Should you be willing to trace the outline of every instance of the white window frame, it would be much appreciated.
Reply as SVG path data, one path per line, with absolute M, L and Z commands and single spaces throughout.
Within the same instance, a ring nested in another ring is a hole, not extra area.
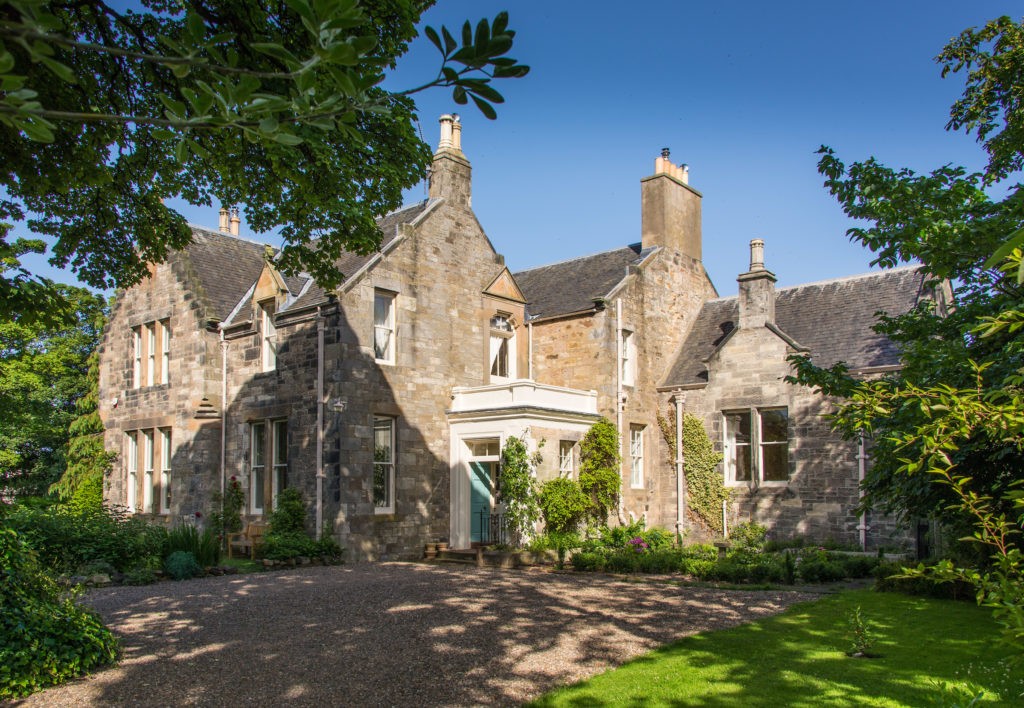
M 636 379 L 636 357 L 635 336 L 633 331 L 622 329 L 622 383 L 626 386 L 634 386 Z
M 275 301 L 271 299 L 259 303 L 260 324 L 261 360 L 262 371 L 267 372 L 276 370 L 277 364 L 277 330 L 274 318 L 276 307 Z
M 265 486 L 266 462 L 266 435 L 267 427 L 264 421 L 250 423 L 250 468 L 249 472 L 250 502 L 250 512 L 255 515 L 260 515 L 264 514 L 265 500 L 264 496 Z M 261 434 L 256 433 L 261 430 Z
M 561 440 L 559 443 L 559 475 L 563 477 L 571 478 L 575 477 L 575 449 L 576 441 L 570 440 Z
M 159 510 L 161 514 L 169 514 L 171 502 L 171 487 L 172 433 L 170 428 L 162 428 L 160 431 L 161 453 L 160 478 L 160 501 Z
M 395 512 L 396 440 L 396 418 L 388 416 L 374 415 L 373 420 L 373 460 L 371 481 L 372 483 L 371 496 L 376 514 L 391 514 Z M 378 431 L 387 433 L 389 457 L 379 457 L 377 442 Z M 385 497 L 379 501 L 377 497 L 378 484 L 378 467 L 384 475 Z
M 375 360 L 379 363 L 394 364 L 396 360 L 397 339 L 395 326 L 397 297 L 395 292 L 378 289 L 374 289 L 373 329 L 372 342 Z
M 629 428 L 629 449 L 631 464 L 630 487 L 636 489 L 644 487 L 644 436 L 645 426 L 635 424 L 631 424 Z
M 488 368 L 490 380 L 498 382 L 514 380 L 516 376 L 516 344 L 515 329 L 509 314 L 500 312 L 492 316 L 489 323 L 490 327 Z
M 137 473 L 138 461 L 138 446 L 137 431 L 130 431 L 125 434 L 126 440 L 126 492 L 125 499 L 127 510 L 131 513 L 135 513 L 137 500 L 137 487 L 138 477 Z
M 132 328 L 133 365 L 132 382 L 132 388 L 137 389 L 142 387 L 142 326 Z
M 272 421 L 270 425 L 271 435 L 271 463 L 272 485 L 271 502 L 272 508 L 276 510 L 279 493 L 287 487 L 288 457 L 288 423 L 286 419 Z
M 160 322 L 161 328 L 161 352 L 160 375 L 160 384 L 169 384 L 170 334 L 170 319 L 166 319 Z
M 788 420 L 788 409 L 784 406 L 765 406 L 767 407 L 722 411 L 723 448 L 724 458 L 723 463 L 725 484 L 732 486 L 787 486 L 791 478 L 789 460 L 789 446 L 790 440 Z M 784 446 L 786 451 L 786 480 L 773 480 L 765 479 L 765 449 Z M 786 439 L 781 441 L 772 441 L 764 440 L 764 414 L 783 410 L 786 420 Z M 736 443 L 734 438 L 730 436 L 728 419 L 730 415 L 748 416 L 750 431 L 750 440 L 746 443 Z M 748 449 L 747 453 L 750 457 L 751 480 L 737 480 L 735 462 L 738 451 L 744 448 Z
M 154 323 L 142 326 L 146 333 L 147 348 L 146 382 L 146 386 L 153 386 L 156 379 L 156 327 Z
M 153 496 L 154 464 L 155 460 L 154 453 L 154 436 L 152 430 L 143 430 L 142 432 L 144 443 L 143 466 L 143 484 L 142 513 L 149 514 L 153 514 Z

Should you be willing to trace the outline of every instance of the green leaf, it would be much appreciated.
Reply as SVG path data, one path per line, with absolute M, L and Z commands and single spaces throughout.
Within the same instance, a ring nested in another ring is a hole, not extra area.
M 181 79 L 185 78 L 191 73 L 191 65 L 186 63 L 176 63 L 168 65 L 175 78 Z
M 427 37 L 443 55 L 445 52 L 440 38 L 436 30 L 430 26 L 426 26 L 424 29 L 424 33 Z
M 280 60 L 288 66 L 289 70 L 293 70 L 299 66 L 301 62 L 296 56 L 280 44 L 276 43 L 252 43 L 251 48 L 262 53 Z
M 465 88 L 461 86 L 456 86 L 453 91 L 453 99 L 457 104 L 462 105 L 467 104 L 467 96 Z
M 178 163 L 183 165 L 187 162 L 189 155 L 187 140 L 185 136 L 183 135 L 174 149 L 174 156 Z
M 476 32 L 473 44 L 477 47 L 478 52 L 483 52 L 489 43 L 490 37 L 490 29 L 488 21 L 485 19 L 481 19 L 477 25 Z
M 468 47 L 473 45 L 473 31 L 470 23 L 467 19 L 462 28 L 462 43 L 463 47 Z
M 276 142 L 288 146 L 295 146 L 300 144 L 304 141 L 299 137 L 293 134 L 279 131 L 273 134 L 272 139 Z
M 984 264 L 984 268 L 997 268 L 1007 256 L 1016 248 L 1024 246 L 1024 227 L 1011 233 L 1009 237 L 993 254 Z
M 52 124 L 45 120 L 40 118 L 32 118 L 21 123 L 20 127 L 27 137 L 35 142 L 48 143 L 52 143 L 54 139 L 54 135 L 52 129 Z
M 71 69 L 64 64 L 48 57 L 40 57 L 40 61 L 53 73 L 64 82 L 71 84 L 77 84 L 77 79 Z
M 155 128 L 150 133 L 153 138 L 159 140 L 168 140 L 177 137 L 178 133 L 169 129 L 159 128 Z
M 185 104 L 164 94 L 159 94 L 159 99 L 168 110 L 170 119 L 181 119 L 186 117 L 187 111 Z
M 470 96 L 478 108 L 484 116 L 491 120 L 496 119 L 497 115 L 495 109 L 490 104 L 474 95 Z
M 503 96 L 493 88 L 487 84 L 479 84 L 471 88 L 472 93 L 476 94 L 490 102 L 500 104 L 504 102 Z
M 268 117 L 260 121 L 259 130 L 263 133 L 269 135 L 277 131 L 279 127 L 279 121 L 273 117 Z
M 446 27 L 443 25 L 441 29 L 445 44 L 444 55 L 446 56 L 450 55 L 453 50 L 457 48 L 457 42 Z

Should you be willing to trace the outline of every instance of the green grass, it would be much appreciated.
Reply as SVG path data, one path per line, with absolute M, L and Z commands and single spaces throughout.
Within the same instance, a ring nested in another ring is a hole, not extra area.
M 531 704 L 535 706 L 891 706 L 966 705 L 975 693 L 986 690 L 980 705 L 1024 705 L 1024 667 L 1010 668 L 994 641 L 999 629 L 988 611 L 972 604 L 866 591 L 851 591 L 795 606 L 781 615 L 729 630 L 699 634 L 653 652 L 585 682 L 554 691 Z M 845 654 L 851 647 L 849 616 L 858 605 L 875 641 L 872 651 L 878 658 L 851 658 Z
M 230 558 L 222 557 L 219 565 L 224 566 L 231 566 L 237 568 L 240 573 L 246 573 L 261 572 L 263 567 L 260 561 L 256 561 L 245 558 Z

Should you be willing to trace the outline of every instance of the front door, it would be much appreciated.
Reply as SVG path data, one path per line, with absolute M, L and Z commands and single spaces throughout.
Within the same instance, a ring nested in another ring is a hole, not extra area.
M 495 462 L 481 461 L 470 461 L 471 492 L 470 517 L 471 543 L 486 543 L 490 541 L 489 527 L 495 489 Z

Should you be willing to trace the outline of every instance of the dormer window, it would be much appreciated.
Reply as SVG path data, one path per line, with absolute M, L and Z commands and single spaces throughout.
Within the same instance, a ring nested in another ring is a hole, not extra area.
M 272 371 L 276 369 L 277 345 L 276 326 L 274 322 L 275 304 L 273 299 L 261 302 L 258 306 L 259 312 L 262 360 L 262 372 Z
M 490 319 L 490 376 L 492 380 L 505 380 L 515 378 L 515 341 L 514 328 L 509 315 L 503 313 L 499 313 Z

